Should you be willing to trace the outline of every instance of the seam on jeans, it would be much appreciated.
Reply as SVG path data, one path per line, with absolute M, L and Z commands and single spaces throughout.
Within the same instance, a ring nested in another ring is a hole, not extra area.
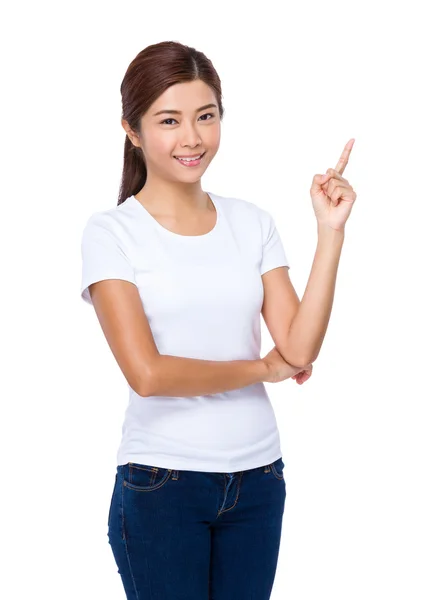
M 284 477 L 284 473 L 280 474 L 276 469 L 274 463 L 273 463 L 269 466 L 271 466 L 271 470 L 273 474 L 278 480 L 282 480 Z
M 128 462 L 129 468 L 129 480 L 132 481 L 133 479 L 133 469 L 144 471 L 151 473 L 149 487 L 153 485 L 155 481 L 159 468 L 153 466 L 141 465 L 138 463 Z
M 124 496 L 124 487 L 122 484 L 122 524 L 123 542 L 125 546 L 125 551 L 127 558 L 130 574 L 133 583 L 136 599 L 139 600 L 138 592 L 136 586 L 135 580 L 133 575 L 128 549 L 124 525 L 124 504 L 123 500 Z
M 121 498 L 121 527 L 122 539 L 125 540 L 125 535 L 124 516 L 124 487 L 122 484 L 121 489 L 122 489 Z M 122 479 L 124 479 L 124 471 L 122 474 Z
M 130 470 L 132 469 L 130 468 L 134 468 L 142 470 L 151 471 L 157 472 L 159 468 L 157 467 L 142 465 L 141 465 L 138 463 L 129 462 Z
M 125 550 L 129 567 L 130 574 L 133 584 L 135 593 L 137 600 L 139 600 L 138 592 L 132 570 L 130 559 L 127 542 L 126 537 L 124 540 L 125 548 Z
M 223 510 L 218 513 L 218 516 L 223 513 L 233 509 L 236 505 L 237 504 L 240 493 L 241 482 L 242 480 L 243 472 L 244 471 L 240 472 L 240 475 L 238 484 L 237 495 L 234 502 L 231 507 L 223 509 Z
M 152 492 L 160 488 L 165 485 L 170 478 L 172 471 L 171 469 L 168 469 L 162 480 L 158 484 L 148 488 L 141 486 L 136 486 L 133 484 L 131 484 L 125 480 L 123 482 L 123 487 L 126 487 L 134 491 L 139 492 Z
M 223 499 L 222 506 L 224 506 L 226 500 L 227 492 L 227 481 L 225 475 L 224 478 L 224 495 Z M 222 511 L 218 510 L 217 514 L 217 518 L 221 513 L 221 512 Z
M 157 471 L 153 471 L 150 478 L 150 482 L 149 485 L 152 486 L 154 485 L 156 479 Z

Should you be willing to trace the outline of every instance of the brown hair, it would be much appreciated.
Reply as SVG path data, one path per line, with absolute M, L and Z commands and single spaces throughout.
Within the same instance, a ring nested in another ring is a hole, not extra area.
M 140 120 L 143 115 L 160 95 L 173 84 L 192 81 L 199 79 L 211 87 L 215 93 L 221 120 L 224 113 L 220 79 L 211 61 L 201 52 L 193 48 L 174 41 L 166 41 L 148 46 L 137 55 L 128 67 L 120 87 L 122 99 L 122 119 L 126 120 L 133 131 L 140 133 Z M 123 203 L 129 196 L 137 194 L 145 184 L 147 176 L 147 171 L 143 154 L 141 148 L 136 148 L 126 134 L 124 148 L 124 159 L 122 176 L 117 205 Z

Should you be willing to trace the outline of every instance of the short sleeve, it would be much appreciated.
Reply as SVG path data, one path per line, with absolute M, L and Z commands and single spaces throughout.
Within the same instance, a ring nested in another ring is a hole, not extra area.
M 290 267 L 283 244 L 273 218 L 270 213 L 261 208 L 262 224 L 262 257 L 260 269 L 261 275 L 270 270 L 282 266 Z
M 81 248 L 82 264 L 81 287 L 81 296 L 83 300 L 92 305 L 92 302 L 88 288 L 91 284 L 101 280 L 114 279 L 121 279 L 136 284 L 133 267 L 129 259 L 122 248 L 120 242 L 116 238 L 109 225 L 100 213 L 94 213 L 87 222 L 82 233 Z

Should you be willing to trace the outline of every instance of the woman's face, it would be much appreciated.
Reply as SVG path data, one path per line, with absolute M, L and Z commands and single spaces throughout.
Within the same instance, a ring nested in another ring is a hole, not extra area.
M 220 115 L 213 90 L 201 80 L 172 85 L 150 107 L 141 120 L 141 137 L 139 141 L 144 153 L 148 173 L 166 180 L 192 182 L 197 181 L 203 174 L 218 150 L 220 141 Z M 186 166 L 174 157 L 194 157 L 204 154 L 197 164 Z

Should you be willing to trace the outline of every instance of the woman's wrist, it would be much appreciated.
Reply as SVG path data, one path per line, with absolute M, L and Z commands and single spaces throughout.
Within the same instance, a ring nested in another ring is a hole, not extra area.
M 269 364 L 263 359 L 259 359 L 253 362 L 257 363 L 256 364 L 256 368 L 258 376 L 259 381 L 257 382 L 262 383 L 267 382 L 269 377 Z
M 334 229 L 327 225 L 317 222 L 317 230 L 319 237 L 322 237 L 331 239 L 340 240 L 344 239 L 345 233 L 345 229 L 338 230 Z

